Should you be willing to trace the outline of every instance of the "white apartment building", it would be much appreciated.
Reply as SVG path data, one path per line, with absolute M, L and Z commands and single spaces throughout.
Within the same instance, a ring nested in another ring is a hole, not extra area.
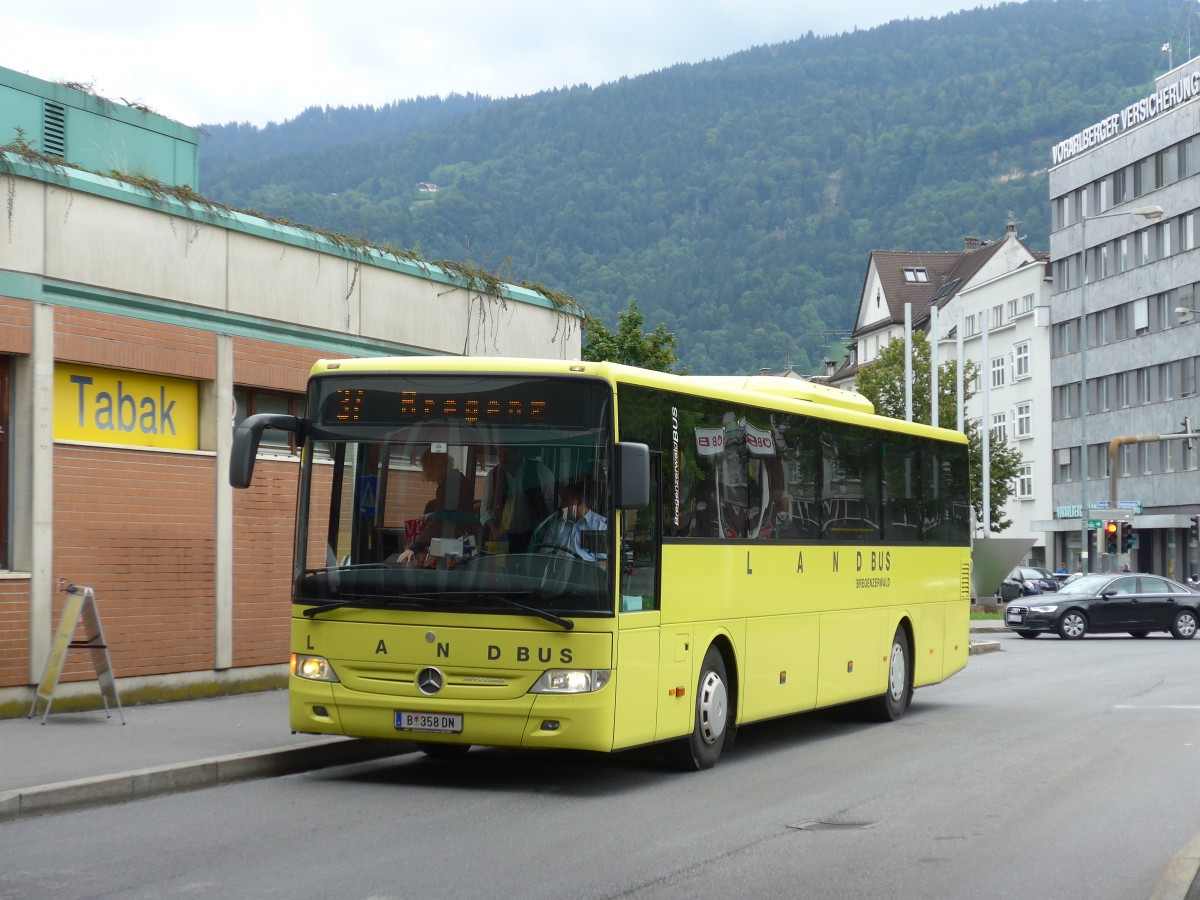
M 1029 539 L 1028 563 L 1047 565 L 1057 561 L 1049 556 L 1044 532 L 1034 525 L 1051 514 L 1051 408 L 1049 402 L 1049 286 L 1045 255 L 1033 254 L 1017 236 L 1015 223 L 1009 222 L 1003 239 L 986 243 L 968 237 L 961 252 L 874 251 L 870 256 L 848 356 L 842 366 L 825 380 L 836 386 L 853 390 L 858 370 L 874 361 L 891 339 L 903 339 L 906 305 L 914 330 L 930 333 L 931 311 L 936 308 L 937 364 L 959 358 L 958 333 L 961 321 L 963 359 L 976 363 L 979 373 L 975 396 L 963 410 L 964 420 L 989 421 L 993 434 L 1002 436 L 1022 454 L 1022 468 L 1004 512 L 1012 524 L 1002 533 L 1005 538 Z M 955 428 L 958 422 L 938 422 L 939 426 Z

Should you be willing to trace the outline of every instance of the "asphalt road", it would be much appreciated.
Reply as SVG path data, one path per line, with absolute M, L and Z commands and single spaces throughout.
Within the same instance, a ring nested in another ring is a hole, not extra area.
M 869 726 L 844 715 L 806 715 L 743 728 L 732 752 L 712 771 L 690 775 L 667 772 L 650 751 L 603 757 L 477 750 L 455 763 L 408 756 L 0 825 L 0 897 L 25 900 L 94 897 L 358 897 L 687 898 L 736 896 L 928 898 L 932 897 L 1149 898 L 1172 856 L 1200 833 L 1195 774 L 1200 767 L 1200 641 L 1124 637 L 1028 641 L 1002 633 L 1000 652 L 972 657 L 967 670 L 941 685 L 920 689 L 910 714 L 899 723 Z

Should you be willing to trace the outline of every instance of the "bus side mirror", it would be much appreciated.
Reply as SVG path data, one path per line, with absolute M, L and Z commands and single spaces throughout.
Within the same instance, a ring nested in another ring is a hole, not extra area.
M 278 414 L 256 414 L 246 419 L 234 430 L 229 469 L 229 480 L 232 487 L 245 488 L 251 484 L 254 465 L 262 434 L 265 428 L 270 427 L 299 434 L 301 428 L 300 419 L 292 415 Z
M 619 509 L 644 509 L 650 504 L 650 457 L 648 445 L 639 443 L 620 442 L 616 444 L 616 489 L 615 506 Z

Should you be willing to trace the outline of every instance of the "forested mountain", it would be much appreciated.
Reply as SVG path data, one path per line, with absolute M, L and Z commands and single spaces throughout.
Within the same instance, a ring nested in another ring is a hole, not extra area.
M 1183 0 L 1031 0 L 924 20 L 905 20 L 831 37 L 806 37 L 591 88 L 579 87 L 501 101 L 472 96 L 394 104 L 382 109 L 313 109 L 279 126 L 203 126 L 211 138 L 201 145 L 202 193 L 210 199 L 439 259 L 473 263 L 508 280 L 536 282 L 566 293 L 607 324 L 634 299 L 651 326 L 660 321 L 678 335 L 680 360 L 696 373 L 749 372 L 792 364 L 801 372 L 817 371 L 832 333 L 851 328 L 870 250 L 954 250 L 966 235 L 1000 238 L 1011 212 L 1032 250 L 1048 248 L 1050 146 L 1146 94 L 1166 67 L 1165 41 L 1180 43 Z M 437 193 L 416 191 L 421 182 L 437 184 Z

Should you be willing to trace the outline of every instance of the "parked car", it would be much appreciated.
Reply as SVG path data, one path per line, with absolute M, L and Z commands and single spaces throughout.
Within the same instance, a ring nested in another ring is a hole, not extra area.
M 1127 633 L 1139 639 L 1154 631 L 1169 631 L 1176 639 L 1190 639 L 1195 635 L 1200 614 L 1200 594 L 1179 583 L 1160 576 L 1138 573 L 1086 574 L 1064 585 L 1055 594 L 1021 599 L 1010 603 L 1005 610 L 1005 625 L 1024 638 L 1035 638 L 1045 632 L 1054 632 L 1064 639 L 1078 639 L 1089 633 Z
M 1057 591 L 1059 584 L 1052 573 L 1044 568 L 1029 566 L 1016 566 L 1001 584 L 997 595 L 1002 602 L 1009 602 L 1022 597 Z

